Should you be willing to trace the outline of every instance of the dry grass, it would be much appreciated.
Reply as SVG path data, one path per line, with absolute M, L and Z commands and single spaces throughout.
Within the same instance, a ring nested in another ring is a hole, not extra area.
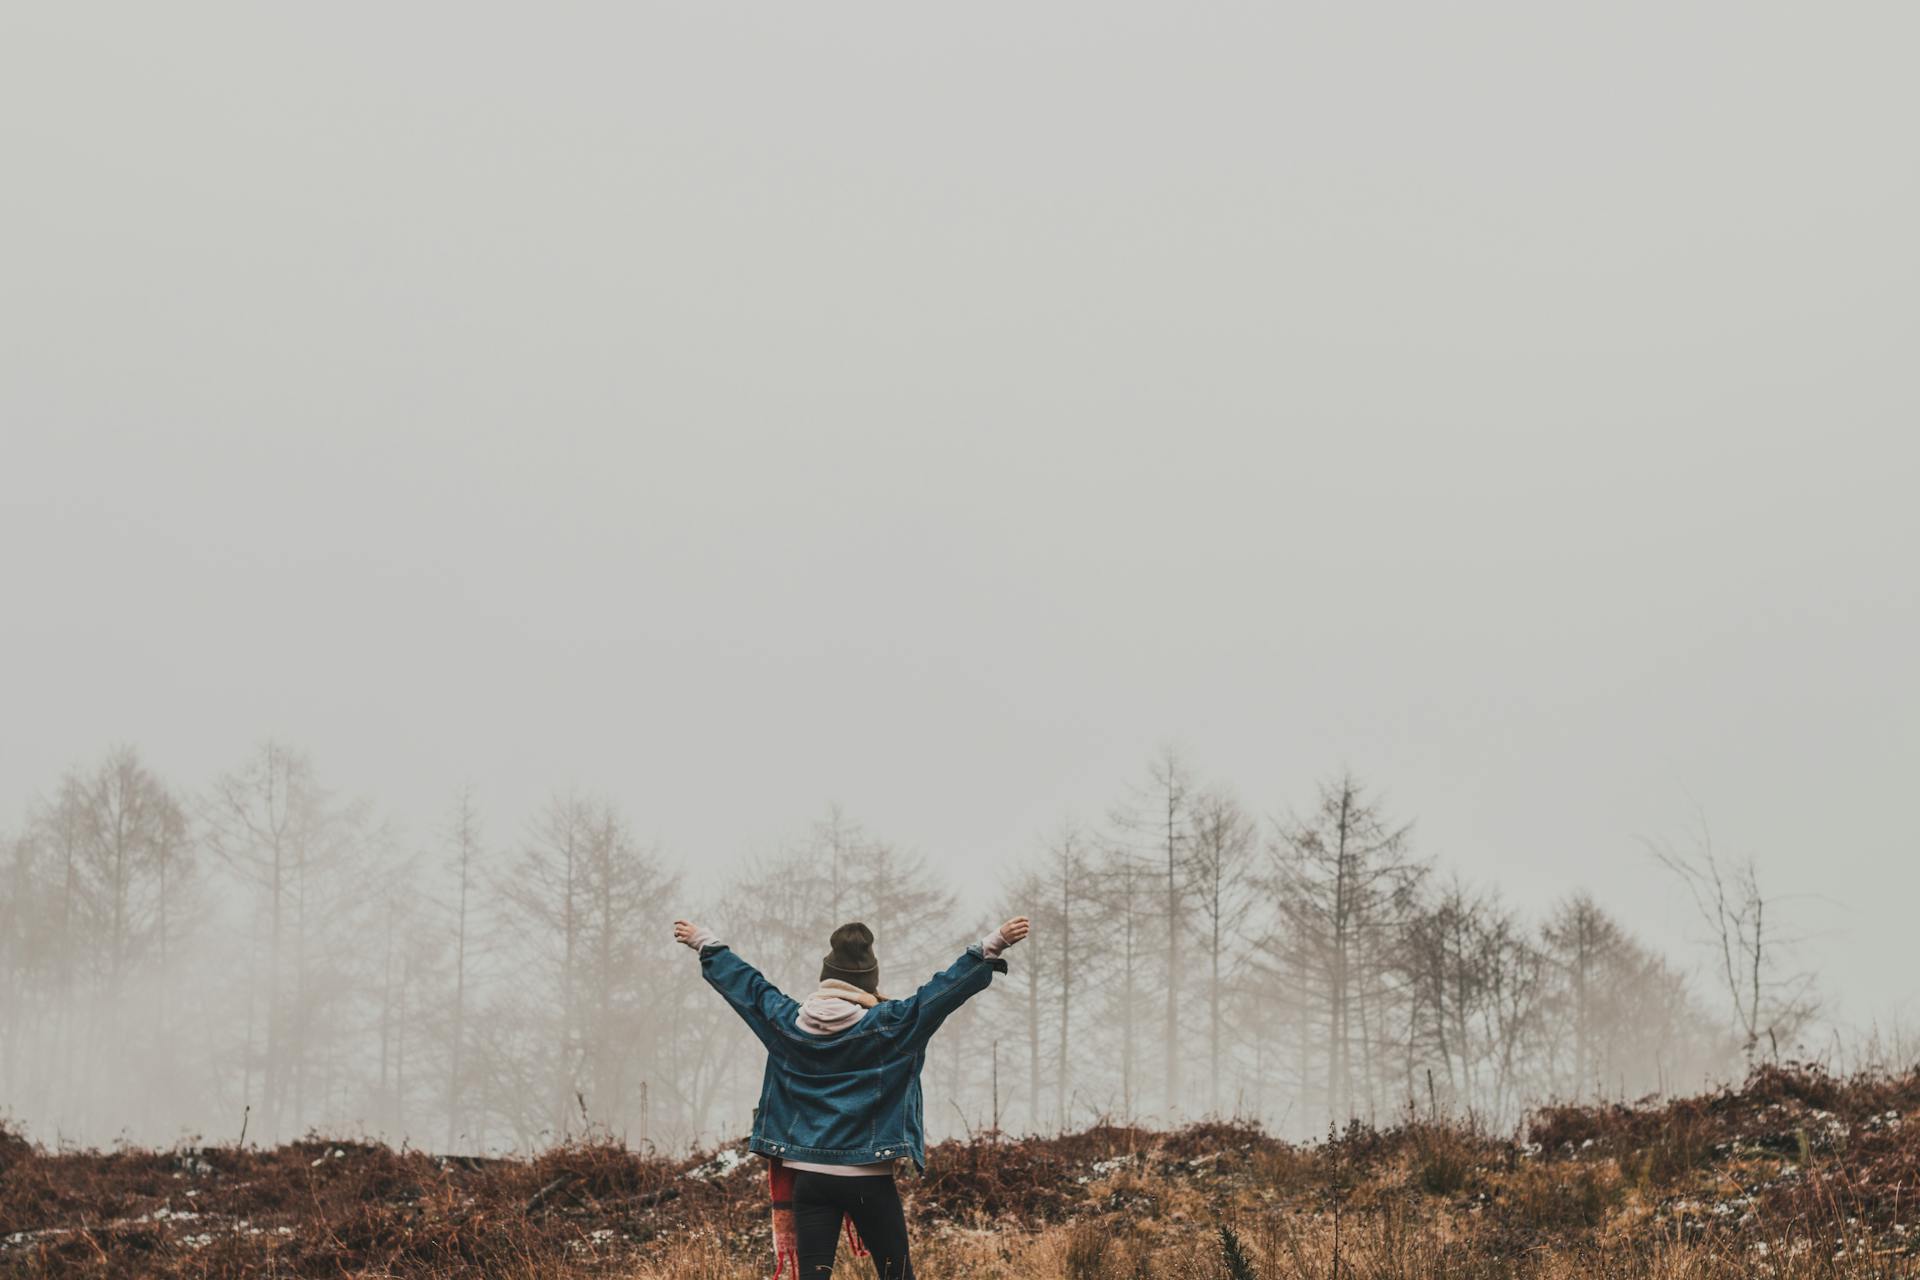
M 1761 1276 L 1792 1280 L 1920 1275 L 1920 1074 L 1839 1081 L 1809 1070 L 1770 1067 L 1738 1089 L 1654 1106 L 1543 1109 L 1518 1139 L 1427 1121 L 1381 1131 L 1357 1125 L 1329 1142 L 1290 1146 L 1247 1126 L 1208 1123 L 1165 1134 L 1110 1125 L 1051 1140 L 978 1138 L 935 1148 L 926 1178 L 906 1180 L 920 1274 L 966 1280 L 1271 1280 L 1305 1276 L 1360 1280 L 1497 1277 L 1693 1280 Z M 654 1159 L 603 1143 L 564 1148 L 530 1161 L 449 1160 L 372 1145 L 314 1139 L 266 1151 L 223 1148 L 48 1154 L 0 1132 L 0 1275 L 129 1277 L 356 1276 L 757 1280 L 771 1273 L 763 1175 L 757 1160 Z

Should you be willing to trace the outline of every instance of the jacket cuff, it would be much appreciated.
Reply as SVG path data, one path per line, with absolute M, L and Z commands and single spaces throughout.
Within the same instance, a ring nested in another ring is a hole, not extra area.
M 1009 971 L 1007 962 L 997 956 L 987 957 L 982 943 L 976 942 L 967 948 L 967 953 L 981 960 L 998 974 L 1005 974 Z

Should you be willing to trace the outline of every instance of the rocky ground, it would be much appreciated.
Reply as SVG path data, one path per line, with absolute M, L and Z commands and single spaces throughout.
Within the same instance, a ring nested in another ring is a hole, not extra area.
M 1740 1088 L 1656 1105 L 1546 1108 L 1511 1138 L 1417 1117 L 1387 1130 L 1356 1125 L 1328 1141 L 1294 1146 L 1239 1124 L 1202 1124 L 1169 1133 L 1109 1125 L 1049 1140 L 985 1136 L 935 1147 L 925 1177 L 905 1179 L 922 1276 L 1099 1279 L 1106 1277 L 1727 1276 L 1920 1277 L 1920 1074 L 1839 1081 L 1808 1069 L 1765 1068 Z M 0 1275 L 147 1277 L 363 1276 L 632 1277 L 733 1280 L 772 1275 L 764 1167 L 738 1147 L 684 1159 L 647 1157 L 610 1144 L 574 1145 L 528 1161 L 451 1158 L 320 1138 L 267 1150 L 216 1147 L 50 1154 L 0 1130 Z

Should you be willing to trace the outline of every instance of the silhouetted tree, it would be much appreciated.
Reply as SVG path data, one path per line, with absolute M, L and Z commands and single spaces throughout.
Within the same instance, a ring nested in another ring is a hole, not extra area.
M 1168 745 L 1149 762 L 1147 781 L 1132 788 L 1126 801 L 1112 814 L 1119 844 L 1126 844 L 1137 858 L 1153 865 L 1161 897 L 1160 913 L 1165 940 L 1160 966 L 1164 1012 L 1161 1033 L 1163 1054 L 1162 1093 L 1166 1115 L 1173 1116 L 1181 1105 L 1182 1041 L 1179 1022 L 1184 974 L 1180 963 L 1181 938 L 1187 927 L 1185 912 L 1188 897 L 1182 877 L 1193 836 L 1190 829 L 1193 783 L 1189 769 L 1177 750 Z M 1128 879 L 1129 902 L 1136 886 Z
M 1251 893 L 1258 845 L 1258 828 L 1230 792 L 1216 787 L 1199 795 L 1192 805 L 1187 874 L 1207 962 L 1207 993 L 1209 1058 L 1208 1111 L 1217 1115 L 1221 1105 L 1221 1076 L 1227 1047 L 1225 1015 L 1229 984 L 1234 979 L 1241 929 L 1253 904 Z
M 1318 1032 L 1324 1039 L 1324 1103 L 1329 1117 L 1338 1122 L 1377 1105 L 1389 1003 L 1397 994 L 1387 982 L 1399 963 L 1399 951 L 1419 908 L 1418 891 L 1427 868 L 1407 855 L 1408 826 L 1392 824 L 1367 798 L 1361 783 L 1349 774 L 1322 788 L 1318 806 L 1307 818 L 1280 825 L 1271 849 L 1275 874 L 1271 880 L 1282 938 L 1293 972 L 1307 983 Z

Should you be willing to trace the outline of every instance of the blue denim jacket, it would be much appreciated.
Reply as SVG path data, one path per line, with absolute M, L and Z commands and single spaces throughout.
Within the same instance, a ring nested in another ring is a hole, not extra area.
M 782 993 L 724 944 L 710 944 L 699 951 L 704 979 L 723 995 L 766 1047 L 769 1054 L 748 1147 L 762 1154 L 825 1164 L 863 1164 L 907 1156 L 924 1169 L 924 1131 L 920 1077 L 928 1041 L 946 1017 L 1008 967 L 1003 959 L 986 959 L 979 943 L 905 999 L 882 1001 L 844 1031 L 824 1036 L 810 1034 L 796 1025 L 800 1004 Z

